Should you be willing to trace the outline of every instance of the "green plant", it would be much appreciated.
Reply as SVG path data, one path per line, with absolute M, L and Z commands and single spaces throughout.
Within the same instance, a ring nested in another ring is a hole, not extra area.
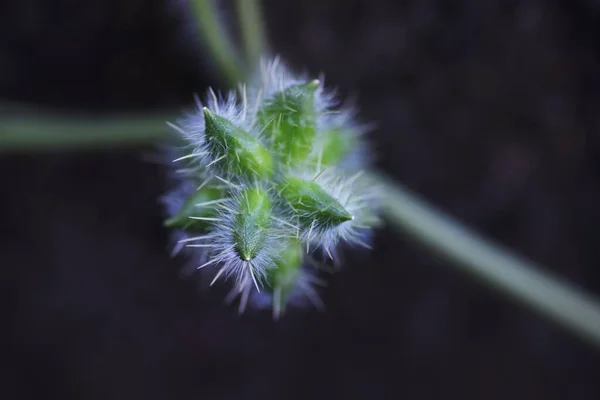
M 401 230 L 444 256 L 463 271 L 478 278 L 484 283 L 515 299 L 525 306 L 558 323 L 566 329 L 596 345 L 600 345 L 600 305 L 596 298 L 561 280 L 546 273 L 539 267 L 519 257 L 472 232 L 426 203 L 400 185 L 379 173 L 372 173 L 364 178 L 373 180 L 381 188 L 380 207 L 383 215 L 391 227 Z M 74 120 L 69 116 L 47 116 L 34 119 L 3 118 L 0 122 L 0 151 L 32 151 L 56 147 L 105 146 L 152 142 L 167 135 L 161 124 L 144 117 L 125 117 L 108 121 Z M 221 70 L 230 82 L 237 82 L 247 76 L 258 55 L 264 53 L 264 34 L 256 0 L 239 0 L 241 26 L 247 57 L 241 57 L 223 27 L 218 22 L 211 0 L 194 0 L 193 4 L 198 12 L 199 29 Z M 281 255 L 281 260 L 287 260 L 286 265 L 294 265 L 294 259 L 299 258 L 299 251 L 292 250 Z M 283 268 L 277 272 L 282 280 L 288 276 L 294 277 L 294 272 Z M 208 196 L 206 201 L 218 200 L 222 198 L 213 194 Z M 166 115 L 158 120 L 172 120 L 171 115 Z M 244 58 L 250 61 L 239 62 Z
M 314 250 L 320 250 L 322 257 L 337 261 L 336 250 L 343 243 L 368 247 L 368 232 L 378 221 L 375 212 L 377 205 L 375 184 L 362 176 L 366 166 L 361 144 L 362 129 L 354 122 L 352 109 L 338 107 L 332 95 L 317 81 L 295 76 L 278 59 L 263 64 L 257 78 L 241 89 L 241 102 L 234 91 L 222 99 L 210 90 L 206 108 L 202 104 L 172 126 L 184 144 L 173 148 L 178 185 L 163 198 L 169 215 L 165 225 L 177 230 L 177 250 L 182 245 L 196 261 L 199 269 L 207 268 L 214 271 L 213 283 L 219 278 L 235 278 L 234 292 L 241 294 L 240 311 L 244 310 L 248 301 L 257 306 L 272 305 L 275 318 L 279 316 L 290 302 L 298 303 L 304 297 L 320 307 L 320 299 L 311 285 L 320 282 L 314 275 L 314 266 L 320 264 Z

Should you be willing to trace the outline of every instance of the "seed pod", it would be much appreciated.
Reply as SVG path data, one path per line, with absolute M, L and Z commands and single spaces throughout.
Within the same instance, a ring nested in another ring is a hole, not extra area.
M 270 142 L 274 150 L 286 166 L 293 166 L 306 160 L 311 151 L 315 139 L 317 114 L 315 103 L 315 93 L 319 83 L 318 79 L 308 83 L 293 85 L 275 93 L 272 97 L 266 100 L 264 105 L 258 110 L 258 121 L 263 130 L 263 134 Z
M 302 228 L 307 229 L 317 229 L 321 230 L 336 226 L 353 219 L 353 215 L 348 212 L 344 206 L 328 193 L 314 180 L 307 180 L 293 177 L 289 177 L 282 182 L 279 189 L 279 193 L 292 210 L 297 217 Z
M 206 145 L 211 159 L 210 165 L 216 165 L 229 176 L 254 179 L 260 178 L 265 179 L 270 177 L 273 171 L 273 162 L 271 154 L 261 143 L 258 139 L 240 127 L 236 126 L 227 119 L 211 112 L 208 108 L 204 108 Z
M 208 227 L 208 221 L 215 216 L 216 212 L 217 204 L 222 201 L 224 193 L 221 189 L 210 187 L 202 187 L 195 192 L 183 205 L 179 211 L 173 216 L 165 221 L 164 225 L 168 227 L 173 227 L 182 229 L 188 232 L 200 232 L 204 230 Z
M 263 249 L 267 232 L 271 224 L 271 201 L 266 191 L 255 186 L 254 188 L 244 189 L 237 198 L 237 206 L 235 218 L 233 224 L 233 241 L 234 249 L 241 259 L 245 261 L 250 261 L 257 257 L 259 253 Z
M 356 138 L 352 135 L 348 134 L 341 128 L 330 128 L 322 132 L 321 131 L 315 150 L 311 154 L 310 163 L 320 168 L 323 167 L 335 166 L 339 163 L 352 152 L 356 143 Z
M 280 256 L 275 262 L 275 267 L 267 272 L 267 287 L 272 295 L 273 311 L 276 318 L 284 312 L 288 300 L 296 287 L 297 282 L 302 272 L 303 252 L 302 244 L 297 239 L 290 239 L 285 245 Z

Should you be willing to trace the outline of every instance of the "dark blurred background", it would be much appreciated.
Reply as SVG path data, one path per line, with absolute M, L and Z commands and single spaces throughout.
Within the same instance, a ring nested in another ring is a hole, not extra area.
M 223 305 L 220 291 L 202 292 L 194 280 L 181 278 L 182 261 L 168 257 L 169 235 L 162 227 L 158 196 L 167 188 L 162 169 L 143 158 L 153 148 L 0 156 L 0 268 L 2 288 L 1 398 L 122 399 L 538 399 L 600 399 L 600 354 L 542 319 L 465 276 L 407 238 L 385 229 L 377 235 L 374 252 L 353 254 L 325 292 L 326 314 L 309 309 L 296 311 L 274 324 L 268 312 L 250 312 L 238 318 L 235 308 Z M 454 0 L 268 0 L 265 5 L 272 47 L 294 66 L 326 73 L 328 83 L 357 98 L 363 120 L 378 122 L 371 136 L 381 168 L 465 223 L 591 291 L 600 292 L 599 246 L 600 160 L 600 2 L 592 0 Z M 0 2 L 0 98 L 73 111 L 95 112 L 185 109 L 193 94 L 220 82 L 197 39 L 185 0 L 13 0 Z

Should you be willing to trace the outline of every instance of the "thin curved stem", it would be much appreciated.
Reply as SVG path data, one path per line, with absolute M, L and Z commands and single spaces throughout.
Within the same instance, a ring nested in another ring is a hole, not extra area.
M 436 210 L 406 189 L 381 175 L 372 177 L 385 187 L 382 206 L 385 215 L 392 226 L 407 233 L 434 250 L 444 255 L 462 271 L 471 275 L 518 301 L 527 307 L 550 319 L 584 339 L 595 345 L 600 347 L 600 300 L 594 296 L 586 293 L 579 288 L 547 273 L 533 263 L 517 256 L 471 231 L 448 216 Z
M 202 38 L 207 46 L 218 66 L 230 84 L 235 85 L 244 79 L 246 72 L 244 67 L 245 63 L 241 60 L 234 44 L 220 19 L 213 0 L 192 0 L 191 3 L 196 15 L 198 22 L 198 27 L 204 38 Z
M 261 11 L 260 0 L 237 0 L 237 10 L 247 61 L 251 69 L 258 65 L 261 57 L 267 51 L 266 46 L 266 33 L 262 10 Z

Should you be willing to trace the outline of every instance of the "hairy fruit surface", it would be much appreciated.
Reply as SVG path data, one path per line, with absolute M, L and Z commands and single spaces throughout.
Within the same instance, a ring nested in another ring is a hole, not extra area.
M 243 312 L 249 304 L 258 308 L 271 307 L 276 318 L 291 304 L 302 305 L 306 299 L 320 309 L 322 304 L 315 286 L 324 284 L 317 276 L 319 264 L 336 258 L 341 244 L 368 247 L 369 232 L 377 225 L 377 190 L 362 177 L 366 162 L 363 129 L 354 122 L 354 110 L 336 103 L 332 94 L 324 89 L 322 81 L 295 76 L 277 60 L 262 65 L 259 76 L 238 92 L 219 98 L 211 89 L 205 106 L 198 101 L 198 109 L 171 125 L 184 145 L 174 148 L 177 182 L 171 192 L 165 195 L 166 226 L 174 230 L 178 250 L 185 249 L 197 268 L 212 273 L 212 283 L 230 278 L 235 282 L 228 299 L 239 298 L 239 310 Z

